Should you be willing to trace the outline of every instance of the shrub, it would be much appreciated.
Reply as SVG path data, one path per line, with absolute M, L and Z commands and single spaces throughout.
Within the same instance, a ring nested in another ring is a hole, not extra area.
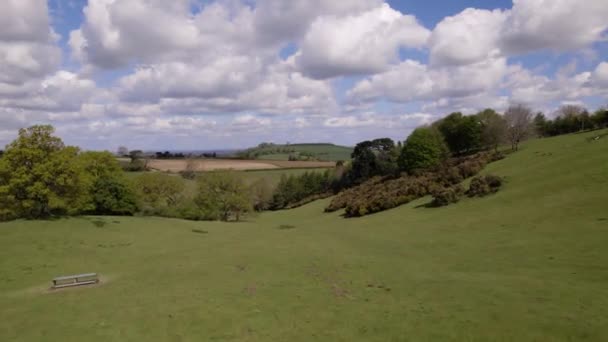
M 483 197 L 498 191 L 502 185 L 503 181 L 500 177 L 493 175 L 482 176 L 476 177 L 472 180 L 467 194 L 470 197 Z
M 437 204 L 454 203 L 464 192 L 457 185 L 467 178 L 475 175 L 492 159 L 490 153 L 479 153 L 471 156 L 449 159 L 441 167 L 434 170 L 418 171 L 408 175 L 403 175 L 397 178 L 389 177 L 379 177 L 373 178 L 355 187 L 343 191 L 333 198 L 329 206 L 325 208 L 325 212 L 332 212 L 344 208 L 346 217 L 357 217 L 393 208 L 430 194 L 437 195 Z
M 436 191 L 433 195 L 433 201 L 431 202 L 431 206 L 436 207 L 446 206 L 453 203 L 457 203 L 465 192 L 464 188 L 460 185 L 456 185 L 451 187 L 442 189 L 440 191 Z

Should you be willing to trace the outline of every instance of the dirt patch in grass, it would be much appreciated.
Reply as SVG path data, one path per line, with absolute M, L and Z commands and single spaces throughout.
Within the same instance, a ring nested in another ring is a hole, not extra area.
M 104 286 L 109 283 L 113 282 L 117 277 L 116 275 L 98 275 L 99 282 L 95 284 L 84 285 L 54 289 L 52 287 L 52 281 L 50 280 L 42 284 L 37 285 L 18 290 L 6 292 L 5 295 L 8 297 L 15 297 L 37 295 L 58 293 L 66 291 L 72 291 L 90 289 L 99 287 Z

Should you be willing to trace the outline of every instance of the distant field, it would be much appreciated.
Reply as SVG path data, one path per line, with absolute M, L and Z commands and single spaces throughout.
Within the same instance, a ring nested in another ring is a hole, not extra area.
M 195 160 L 196 166 L 196 171 L 232 170 L 264 170 L 275 169 L 314 168 L 330 168 L 335 166 L 335 162 L 297 161 L 267 160 L 235 160 L 213 159 L 202 159 Z M 170 172 L 179 172 L 185 170 L 188 162 L 187 160 L 167 160 L 151 159 L 148 164 L 149 167 L 156 170 Z
M 19 221 L 0 224 L 0 341 L 22 342 L 57 341 L 380 341 L 608 341 L 608 136 L 592 140 L 607 130 L 531 141 L 522 145 L 522 150 L 492 164 L 483 171 L 505 177 L 507 183 L 497 194 L 479 199 L 466 199 L 444 208 L 425 208 L 426 197 L 395 209 L 356 219 L 343 219 L 339 213 L 322 213 L 329 200 L 318 201 L 297 209 L 264 213 L 240 223 L 200 222 L 144 217 L 89 217 L 43 221 Z M 50 292 L 49 288 L 52 277 L 88 272 L 99 272 L 102 282 L 98 285 Z
M 259 154 L 258 159 L 271 160 L 288 160 L 289 156 L 293 154 L 297 157 L 302 153 L 306 153 L 311 155 L 318 160 L 329 161 L 346 161 L 351 159 L 353 148 L 331 144 L 291 144 L 289 145 L 275 145 L 261 148 L 259 147 L 253 148 L 249 150 L 251 154 Z

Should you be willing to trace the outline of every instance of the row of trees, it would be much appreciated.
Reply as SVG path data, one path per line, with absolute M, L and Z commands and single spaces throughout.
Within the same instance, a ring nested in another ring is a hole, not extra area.
M 533 111 L 526 107 L 520 105 L 510 107 L 502 116 L 490 108 L 470 116 L 466 116 L 459 112 L 453 113 L 429 126 L 416 128 L 404 142 L 395 144 L 393 140 L 385 138 L 362 142 L 357 144 L 352 155 L 352 164 L 343 182 L 345 187 L 358 184 L 375 176 L 397 175 L 402 172 L 413 173 L 438 166 L 445 159 L 450 156 L 461 156 L 489 149 L 497 149 L 499 145 L 509 142 L 514 150 L 518 149 L 519 143 L 532 134 L 532 125 Z
M 608 127 L 608 110 L 602 108 L 591 114 L 583 107 L 575 105 L 567 105 L 561 107 L 557 112 L 554 119 L 549 119 L 542 113 L 538 113 L 534 118 L 534 126 L 539 136 L 546 137 L 578 132 L 593 129 L 599 129 Z
M 114 155 L 108 152 L 82 152 L 77 147 L 66 146 L 60 138 L 56 137 L 52 126 L 33 126 L 27 129 L 20 129 L 18 138 L 8 145 L 0 161 L 0 220 L 9 220 L 18 218 L 37 219 L 60 215 L 94 214 L 99 215 L 133 215 L 138 213 L 197 219 L 240 219 L 240 215 L 253 209 L 250 192 L 240 178 L 231 173 L 210 173 L 198 178 L 195 196 L 188 196 L 184 180 L 178 176 L 159 173 L 145 173 L 132 180 L 128 179 Z

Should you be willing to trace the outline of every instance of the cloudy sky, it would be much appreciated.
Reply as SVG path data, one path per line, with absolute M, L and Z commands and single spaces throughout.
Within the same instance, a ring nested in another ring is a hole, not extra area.
M 288 142 L 332 142 L 349 145 L 364 139 L 386 136 L 402 140 L 415 127 L 455 111 L 471 113 L 488 106 L 502 111 L 511 103 L 523 103 L 550 114 L 562 103 L 580 103 L 593 110 L 608 103 L 608 3 L 604 0 L 339 0 L 1 0 L 0 5 L 0 145 L 4 145 L 15 137 L 17 129 L 37 123 L 52 123 L 66 142 L 90 149 L 116 149 L 117 145 L 148 149 L 206 149 L 246 147 L 262 141 Z

